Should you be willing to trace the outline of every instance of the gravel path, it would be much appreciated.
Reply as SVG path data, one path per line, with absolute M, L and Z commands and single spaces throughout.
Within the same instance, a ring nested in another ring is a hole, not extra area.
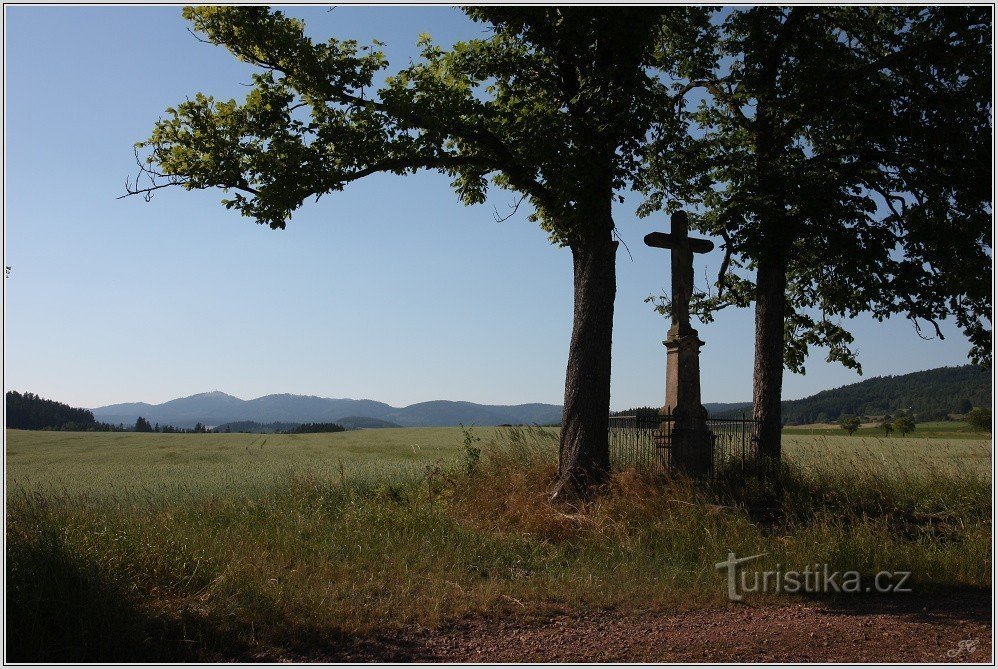
M 470 619 L 445 629 L 348 642 L 291 660 L 304 661 L 473 662 L 993 662 L 991 598 L 989 592 L 930 598 L 900 597 L 895 600 L 809 601 L 757 608 L 740 604 L 718 609 L 654 615 L 603 611 L 557 616 L 542 622 Z

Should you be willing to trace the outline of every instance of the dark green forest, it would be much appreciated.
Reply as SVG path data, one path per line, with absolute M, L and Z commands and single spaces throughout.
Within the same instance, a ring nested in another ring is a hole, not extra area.
M 286 432 L 292 434 L 323 433 L 329 433 L 345 431 L 345 427 L 336 423 L 306 423 L 300 425 L 293 429 Z
M 823 422 L 834 422 L 844 415 L 875 416 L 905 412 L 918 421 L 946 420 L 950 414 L 965 414 L 975 407 L 990 407 L 992 399 L 991 371 L 971 364 L 957 367 L 945 367 L 903 375 L 875 377 L 860 382 L 820 392 L 807 398 L 782 402 L 783 424 L 796 425 Z
M 28 392 L 6 391 L 6 429 L 85 431 L 116 431 L 124 428 L 97 422 L 92 412 L 86 409 L 72 407 L 60 402 L 42 398 L 35 394 Z
M 919 421 L 945 420 L 949 414 L 964 414 L 974 407 L 991 407 L 992 387 L 990 371 L 974 365 L 945 367 L 898 376 L 875 377 L 861 382 L 821 392 L 807 398 L 782 403 L 785 424 L 803 424 L 837 420 L 844 414 L 867 416 L 877 416 L 904 411 Z
M 824 391 L 803 399 L 784 401 L 782 407 L 784 425 L 797 425 L 821 422 L 836 422 L 843 416 L 880 416 L 905 412 L 918 421 L 946 420 L 951 414 L 965 414 L 975 407 L 990 408 L 992 399 L 991 371 L 971 364 L 957 367 L 945 367 L 903 375 L 876 377 L 837 388 Z M 725 405 L 706 405 L 712 418 L 736 418 L 753 413 L 750 403 L 734 409 L 720 410 L 714 409 Z M 657 415 L 659 409 L 654 407 L 636 407 L 612 413 L 611 415 Z
M 337 432 L 346 431 L 346 427 L 338 423 L 307 423 L 303 424 L 286 422 L 261 423 L 254 421 L 234 421 L 217 426 L 212 431 L 218 433 L 248 433 L 271 434 L 295 434 Z

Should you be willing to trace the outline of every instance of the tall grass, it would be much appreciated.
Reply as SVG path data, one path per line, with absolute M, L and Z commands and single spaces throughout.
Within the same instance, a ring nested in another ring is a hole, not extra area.
M 713 567 L 731 551 L 741 554 L 769 553 L 759 564 L 805 565 L 824 561 L 841 570 L 907 570 L 919 589 L 990 586 L 990 481 L 978 475 L 931 468 L 851 470 L 840 466 L 824 472 L 790 463 L 776 472 L 733 468 L 709 484 L 660 479 L 634 471 L 618 472 L 603 494 L 574 509 L 551 504 L 548 491 L 555 473 L 556 436 L 549 430 L 510 428 L 474 444 L 481 452 L 451 465 L 431 464 L 387 474 L 334 468 L 290 473 L 260 496 L 223 495 L 164 498 L 14 490 L 7 503 L 8 660 L 91 661 L 154 659 L 271 659 L 415 626 L 434 626 L 469 615 L 531 616 L 590 607 L 667 610 L 724 603 L 724 579 Z

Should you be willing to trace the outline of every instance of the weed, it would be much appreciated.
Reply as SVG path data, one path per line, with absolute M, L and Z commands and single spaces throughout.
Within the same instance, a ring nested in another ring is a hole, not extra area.
M 475 445 L 481 441 L 481 438 L 472 434 L 471 430 L 460 424 L 463 437 L 464 461 L 465 469 L 468 474 L 476 474 L 481 456 L 481 449 Z

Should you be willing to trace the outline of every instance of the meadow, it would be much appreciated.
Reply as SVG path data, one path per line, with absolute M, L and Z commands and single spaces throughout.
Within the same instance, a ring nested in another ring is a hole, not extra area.
M 228 496 L 260 496 L 275 484 L 304 472 L 319 476 L 339 476 L 341 468 L 352 478 L 379 476 L 389 478 L 402 478 L 425 470 L 425 465 L 453 460 L 460 453 L 463 436 L 460 428 L 372 429 L 320 434 L 185 434 L 33 431 L 7 430 L 7 486 L 96 496 L 127 495 L 136 498 L 170 498 Z
M 433 628 L 472 616 L 536 617 L 580 610 L 668 611 L 725 605 L 725 583 L 713 565 L 732 551 L 740 555 L 766 553 L 758 568 L 825 563 L 870 575 L 880 570 L 912 571 L 912 586 L 922 593 L 991 589 L 991 440 L 785 435 L 786 465 L 772 471 L 732 468 L 708 483 L 660 479 L 633 471 L 618 472 L 603 495 L 574 507 L 552 506 L 546 494 L 555 472 L 556 430 L 447 428 L 374 430 L 320 435 L 212 435 L 84 434 L 7 431 L 7 558 L 8 660 L 54 661 L 284 659 L 314 648 L 398 630 Z M 759 594 L 757 606 L 790 595 Z
M 899 438 L 933 438 L 964 439 L 977 441 L 989 439 L 989 434 L 973 428 L 964 421 L 935 421 L 918 423 L 914 432 L 904 436 L 894 433 L 888 439 Z M 815 423 L 817 424 L 788 426 L 784 428 L 784 435 L 833 436 L 842 436 L 847 433 L 837 424 L 825 423 Z M 876 422 L 863 424 L 852 436 L 863 437 L 884 437 L 884 431 Z

